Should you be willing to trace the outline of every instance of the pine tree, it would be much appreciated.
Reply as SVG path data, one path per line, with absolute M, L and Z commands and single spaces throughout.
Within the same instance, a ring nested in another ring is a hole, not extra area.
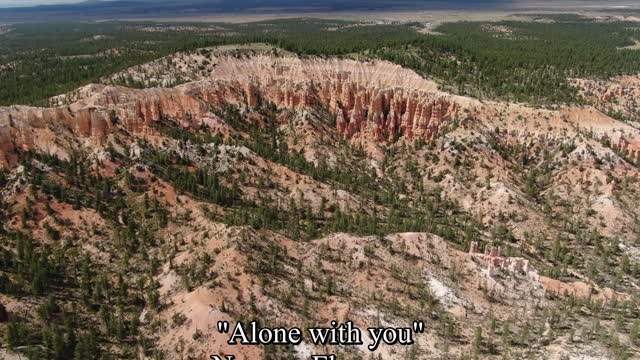
M 100 351 L 97 342 L 97 336 L 94 329 L 90 329 L 89 331 L 81 335 L 76 346 L 75 347 L 73 356 L 74 360 L 91 360 L 100 358 Z
M 482 328 L 480 327 L 476 327 L 474 331 L 473 347 L 474 353 L 474 358 L 479 358 L 480 353 L 481 355 L 483 341 Z
M 12 350 L 19 346 L 23 345 L 27 337 L 27 331 L 23 324 L 17 321 L 13 320 L 8 323 L 5 334 L 5 340 L 8 348 Z
M 640 320 L 635 320 L 633 324 L 629 335 L 631 342 L 637 346 L 640 345 Z
M 7 322 L 9 319 L 9 315 L 4 305 L 2 304 L 0 304 L 0 323 Z

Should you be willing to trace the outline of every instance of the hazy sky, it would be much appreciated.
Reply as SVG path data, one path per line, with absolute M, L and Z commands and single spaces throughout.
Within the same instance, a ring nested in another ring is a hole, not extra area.
M 46 4 L 52 4 L 71 3 L 75 3 L 85 1 L 83 0 L 0 0 L 0 7 L 28 6 Z

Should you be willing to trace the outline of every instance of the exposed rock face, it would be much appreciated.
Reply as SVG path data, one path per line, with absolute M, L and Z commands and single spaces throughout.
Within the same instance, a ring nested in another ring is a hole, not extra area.
M 563 282 L 559 280 L 550 278 L 544 276 L 540 276 L 539 280 L 542 285 L 547 296 L 565 297 L 572 296 L 581 299 L 589 299 L 606 303 L 617 300 L 620 301 L 627 299 L 626 295 L 615 291 L 609 288 L 600 288 L 596 286 L 590 285 L 580 281 L 572 282 Z
M 228 102 L 255 107 L 268 100 L 280 108 L 299 110 L 319 106 L 327 108 L 336 115 L 336 125 L 338 132 L 347 138 L 363 136 L 372 141 L 392 141 L 400 137 L 432 139 L 447 121 L 455 117 L 459 107 L 453 96 L 437 91 L 435 84 L 404 68 L 387 62 L 364 63 L 351 60 L 298 59 L 294 57 L 278 58 L 266 56 L 257 56 L 250 58 L 219 57 L 211 77 L 172 88 L 132 89 L 117 86 L 91 85 L 78 89 L 67 97 L 76 101 L 69 105 L 50 108 L 14 107 L 0 108 L 0 165 L 7 166 L 13 162 L 11 153 L 17 148 L 30 149 L 33 145 L 33 130 L 62 125 L 76 135 L 102 144 L 117 123 L 132 133 L 145 134 L 151 123 L 165 116 L 187 122 L 198 122 L 204 117 L 210 117 L 212 108 Z
M 388 141 L 400 136 L 425 138 L 429 139 L 436 135 L 442 124 L 456 115 L 457 106 L 451 96 L 438 91 L 434 83 L 421 77 L 414 72 L 387 62 L 364 63 L 351 60 L 321 59 L 303 60 L 291 57 L 281 58 L 260 56 L 248 59 L 220 58 L 211 77 L 232 82 L 235 87 L 244 87 L 249 106 L 255 106 L 260 98 L 270 101 L 283 108 L 301 108 L 320 104 L 327 107 L 336 114 L 336 124 L 339 132 L 348 138 L 364 133 L 378 141 Z
M 49 108 L 38 108 L 19 106 L 0 108 L 0 166 L 13 166 L 13 151 L 17 148 L 26 150 L 33 148 L 38 134 L 50 128 L 64 128 L 72 132 L 74 136 L 85 138 L 98 144 L 103 143 L 114 128 L 118 124 L 128 131 L 138 134 L 145 134 L 152 123 L 163 117 L 173 118 L 185 121 L 200 121 L 203 116 L 209 113 L 209 105 L 222 103 L 228 100 L 232 102 L 242 99 L 242 93 L 206 82 L 170 89 L 162 89 L 158 88 L 141 90 L 101 85 L 90 85 L 77 91 L 85 96 L 69 106 Z
M 503 115 L 498 103 L 481 103 L 472 99 L 451 95 L 438 91 L 435 84 L 412 71 L 383 61 L 361 62 L 354 60 L 261 56 L 249 57 L 222 56 L 211 59 L 211 73 L 194 77 L 196 81 L 170 88 L 133 89 L 106 85 L 89 85 L 56 99 L 55 103 L 70 105 L 47 108 L 36 108 L 19 106 L 0 108 L 0 166 L 11 166 L 15 159 L 15 150 L 32 148 L 49 149 L 51 144 L 42 144 L 43 139 L 56 138 L 45 134 L 66 129 L 75 136 L 99 144 L 104 143 L 109 135 L 117 126 L 135 134 L 147 135 L 150 124 L 163 117 L 198 123 L 214 117 L 211 111 L 226 102 L 254 107 L 270 101 L 280 108 L 299 110 L 312 107 L 324 107 L 334 114 L 336 130 L 345 138 L 381 142 L 393 141 L 399 138 L 432 140 L 452 119 L 459 119 L 470 114 L 481 123 Z M 592 131 L 597 138 L 608 136 L 614 147 L 636 160 L 640 155 L 640 136 L 637 129 L 620 123 L 593 109 L 572 109 L 564 112 L 568 120 L 586 131 Z M 506 107 L 508 113 L 531 110 Z M 558 118 L 558 111 L 546 115 L 551 119 Z
M 602 112 L 607 113 L 618 119 L 622 119 L 631 122 L 635 122 L 635 128 L 640 120 L 640 105 L 637 100 L 640 96 L 640 76 L 636 75 L 623 75 L 606 80 L 580 79 L 573 79 L 572 82 L 578 89 L 580 94 Z
M 546 294 L 550 296 L 574 296 L 578 298 L 584 299 L 588 299 L 592 294 L 592 288 L 586 284 L 581 282 L 571 283 L 565 283 L 559 280 L 541 276 L 540 281 L 542 284 Z
M 529 263 L 526 259 L 518 257 L 507 257 L 501 256 L 501 251 L 500 247 L 486 247 L 484 253 L 480 253 L 477 242 L 472 242 L 470 247 L 469 254 L 473 257 L 483 262 L 488 266 L 490 271 L 495 268 L 508 270 L 512 272 L 524 273 L 525 274 L 529 272 Z
M 607 139 L 610 144 L 612 149 L 622 153 L 630 159 L 636 160 L 640 159 L 640 131 L 629 124 L 612 118 L 593 108 L 587 107 L 580 108 L 574 107 L 566 110 L 564 114 L 569 122 L 572 123 L 583 132 L 589 133 L 592 138 L 600 140 Z
M 640 139 L 636 138 L 628 139 L 624 136 L 620 136 L 617 142 L 612 144 L 613 149 L 625 154 L 627 157 L 636 161 L 640 161 Z
M 11 165 L 15 162 L 14 147 L 11 133 L 7 127 L 0 127 L 0 167 L 7 167 Z
M 601 288 L 587 284 L 581 281 L 573 282 L 563 282 L 559 280 L 539 275 L 535 270 L 530 268 L 528 260 L 520 257 L 508 257 L 502 256 L 500 247 L 486 246 L 484 253 L 479 251 L 479 247 L 477 242 L 472 242 L 469 251 L 469 255 L 486 266 L 488 276 L 493 278 L 495 269 L 505 270 L 514 273 L 526 274 L 528 278 L 540 284 L 544 290 L 545 296 L 556 297 L 560 297 L 573 296 L 580 299 L 592 299 L 607 302 L 617 299 L 623 299 L 627 297 L 624 294 L 618 293 L 609 288 Z M 495 280 L 489 283 L 495 284 Z

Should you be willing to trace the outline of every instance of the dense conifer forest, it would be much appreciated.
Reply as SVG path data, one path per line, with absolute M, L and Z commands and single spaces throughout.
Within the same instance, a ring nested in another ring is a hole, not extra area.
M 446 90 L 465 95 L 537 103 L 580 102 L 577 92 L 567 82 L 568 77 L 604 78 L 621 74 L 630 74 L 640 72 L 640 51 L 624 48 L 633 45 L 640 36 L 638 28 L 631 23 L 617 22 L 597 22 L 572 15 L 546 15 L 531 21 L 507 21 L 495 23 L 471 22 L 448 23 L 438 27 L 435 33 L 418 33 L 424 24 L 417 23 L 393 24 L 363 24 L 344 21 L 309 19 L 277 20 L 243 24 L 155 23 L 116 22 L 21 24 L 8 26 L 0 38 L 0 104 L 46 104 L 46 99 L 92 82 L 99 82 L 102 76 L 176 52 L 217 45 L 263 42 L 300 54 L 354 56 L 358 54 L 393 61 L 437 80 Z

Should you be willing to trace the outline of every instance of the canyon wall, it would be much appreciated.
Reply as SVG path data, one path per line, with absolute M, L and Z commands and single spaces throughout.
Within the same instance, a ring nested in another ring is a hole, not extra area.
M 258 56 L 251 58 L 224 57 L 218 58 L 210 77 L 172 88 L 134 89 L 96 84 L 83 87 L 73 93 L 74 102 L 67 106 L 44 108 L 17 106 L 0 108 L 0 167 L 13 165 L 15 149 L 27 149 L 37 147 L 38 132 L 59 131 L 61 126 L 77 137 L 89 139 L 100 145 L 117 124 L 132 133 L 144 134 L 152 123 L 163 117 L 185 121 L 196 121 L 211 114 L 212 109 L 225 103 L 241 104 L 253 108 L 268 101 L 283 109 L 301 110 L 314 107 L 323 107 L 335 114 L 337 131 L 346 138 L 365 137 L 373 141 L 393 141 L 400 137 L 432 139 L 447 121 L 455 117 L 460 105 L 451 96 L 436 90 L 435 84 L 404 68 L 387 62 L 359 62 L 355 60 L 282 58 Z
M 102 145 L 113 129 L 120 128 L 135 134 L 147 134 L 153 122 L 165 117 L 185 122 L 198 122 L 203 119 L 215 117 L 211 111 L 225 102 L 253 108 L 270 101 L 282 109 L 303 110 L 311 108 L 323 108 L 334 114 L 337 133 L 348 139 L 362 139 L 375 142 L 391 142 L 401 138 L 430 140 L 440 133 L 445 126 L 453 120 L 470 116 L 483 124 L 495 124 L 496 119 L 509 117 L 508 113 L 527 119 L 533 112 L 531 108 L 505 106 L 491 102 L 482 103 L 473 99 L 452 95 L 439 91 L 434 83 L 409 70 L 388 62 L 380 61 L 367 62 L 335 58 L 325 59 L 257 55 L 248 57 L 219 56 L 211 60 L 208 75 L 198 75 L 193 82 L 170 88 L 133 89 L 106 85 L 88 85 L 68 94 L 57 97 L 55 102 L 69 105 L 46 108 L 16 106 L 0 108 L 0 167 L 11 166 L 14 162 L 16 149 L 38 148 L 43 151 L 52 145 L 46 142 L 52 132 L 69 131 L 73 136 Z M 584 131 L 592 132 L 595 138 L 609 137 L 615 150 L 622 151 L 632 159 L 640 159 L 640 136 L 637 129 L 615 120 L 592 108 L 586 107 L 567 107 L 554 115 L 562 114 L 568 121 Z M 526 121 L 518 126 L 518 130 L 531 128 L 538 121 Z M 546 136 L 551 131 L 539 128 L 540 134 Z
M 390 141 L 400 136 L 430 139 L 436 135 L 443 124 L 456 115 L 458 107 L 452 96 L 437 90 L 436 84 L 409 70 L 388 62 L 361 62 L 353 60 L 325 59 L 302 59 L 294 57 L 283 57 L 258 56 L 238 59 L 226 57 L 220 57 L 210 77 L 230 82 L 236 86 L 244 86 L 249 106 L 255 106 L 260 98 L 273 102 L 280 108 L 293 108 L 308 107 L 320 104 L 335 113 L 338 132 L 349 138 L 362 134 L 378 141 Z

